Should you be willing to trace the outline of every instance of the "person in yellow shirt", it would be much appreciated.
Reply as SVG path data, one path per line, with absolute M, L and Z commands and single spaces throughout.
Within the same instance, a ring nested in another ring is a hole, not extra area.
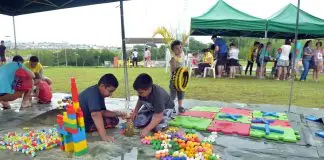
M 205 49 L 203 50 L 204 54 L 203 58 L 201 63 L 198 64 L 198 68 L 197 72 L 199 72 L 195 75 L 201 76 L 203 73 L 205 68 L 207 67 L 211 67 L 214 61 L 214 58 L 212 52 L 215 48 L 215 46 L 214 45 L 210 45 L 212 46 L 208 49 Z
M 43 66 L 42 66 L 40 62 L 39 64 L 39 60 L 37 56 L 31 56 L 29 60 L 29 61 L 24 62 L 24 65 L 34 73 L 38 73 L 41 77 L 41 79 L 45 81 L 50 85 L 52 84 L 52 82 L 49 78 L 44 76 L 43 73 Z
M 257 53 L 257 50 L 260 44 L 260 42 L 256 41 L 255 41 L 253 46 L 250 47 L 248 53 L 247 58 L 248 62 L 245 70 L 245 75 L 246 75 L 249 68 L 250 72 L 250 77 L 252 74 L 252 70 L 255 58 L 256 58 L 254 53 Z

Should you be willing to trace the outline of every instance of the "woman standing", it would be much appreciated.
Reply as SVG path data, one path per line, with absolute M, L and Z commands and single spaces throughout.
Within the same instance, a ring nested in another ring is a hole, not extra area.
M 314 52 L 313 58 L 314 62 L 313 63 L 314 65 L 313 80 L 317 82 L 319 79 L 319 73 L 321 72 L 323 65 L 323 57 L 324 55 L 322 47 L 322 42 L 318 41 L 316 44 L 316 50 Z
M 229 74 L 229 78 L 235 78 L 236 70 L 236 66 L 239 66 L 238 60 L 239 50 L 234 43 L 231 43 L 230 46 L 230 48 L 228 56 L 228 63 L 230 70 Z
M 302 60 L 303 66 L 304 69 L 300 79 L 301 81 L 305 81 L 307 77 L 310 67 L 310 66 L 312 59 L 313 50 L 311 49 L 312 43 L 311 39 L 310 41 L 309 39 L 305 44 L 303 50 L 303 56 Z
M 289 67 L 289 56 L 291 49 L 291 43 L 289 39 L 286 39 L 285 42 L 285 44 L 281 46 L 281 49 L 282 51 L 279 58 L 278 63 L 277 61 L 278 71 L 277 80 L 280 80 L 281 76 L 283 76 L 283 80 L 286 80 L 288 65 Z
M 266 67 L 267 63 L 269 60 L 269 54 L 271 50 L 271 46 L 272 46 L 271 42 L 267 42 L 266 47 L 262 48 L 261 55 L 260 53 L 260 58 L 259 60 L 261 64 L 261 68 L 259 76 L 260 79 L 266 78 L 264 77 L 266 74 Z

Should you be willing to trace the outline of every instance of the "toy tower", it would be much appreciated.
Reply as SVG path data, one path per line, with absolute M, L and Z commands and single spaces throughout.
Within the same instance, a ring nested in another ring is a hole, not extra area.
M 78 94 L 75 78 L 71 78 L 71 82 L 72 104 L 67 105 L 66 110 L 66 112 L 63 112 L 63 115 L 57 115 L 58 131 L 60 133 L 61 141 L 61 149 L 67 152 L 73 152 L 75 156 L 80 156 L 86 154 L 88 151 L 86 136 L 85 130 L 85 126 L 84 122 L 83 113 L 79 105 Z

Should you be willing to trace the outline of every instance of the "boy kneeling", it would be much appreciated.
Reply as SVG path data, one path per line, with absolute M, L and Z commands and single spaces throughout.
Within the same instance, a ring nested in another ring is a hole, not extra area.
M 147 136 L 150 131 L 154 130 L 156 131 L 166 129 L 168 125 L 168 120 L 173 116 L 175 104 L 169 95 L 164 89 L 157 85 L 153 83 L 153 79 L 147 74 L 143 73 L 138 76 L 134 82 L 133 87 L 138 93 L 139 97 L 133 114 L 134 126 L 138 128 L 143 128 L 140 134 L 142 138 L 143 137 Z
M 115 90 L 118 86 L 118 82 L 116 78 L 113 74 L 105 74 L 99 80 L 98 84 L 91 86 L 79 94 L 79 103 L 84 115 L 85 125 L 86 131 L 89 132 L 98 131 L 100 136 L 103 141 L 114 141 L 114 137 L 108 136 L 105 129 L 115 127 L 119 122 L 119 117 L 125 116 L 125 114 L 121 112 L 113 112 L 106 109 L 104 97 L 110 97 Z

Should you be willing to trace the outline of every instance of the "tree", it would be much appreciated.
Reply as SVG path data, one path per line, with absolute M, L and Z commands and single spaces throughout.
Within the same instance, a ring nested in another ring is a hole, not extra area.
M 163 42 L 170 47 L 171 43 L 176 39 L 178 38 L 173 34 L 171 34 L 173 33 L 166 28 L 167 27 L 161 26 L 163 27 L 159 27 L 154 31 L 153 36 L 154 38 L 157 35 L 161 35 L 163 38 Z M 185 47 L 186 43 L 187 45 L 187 41 L 189 37 L 189 34 L 185 33 L 180 33 L 182 34 L 177 34 L 175 35 L 180 35 L 179 41 L 180 39 Z
M 204 49 L 208 47 L 208 45 L 194 39 L 195 38 L 190 38 L 189 41 L 189 52 L 198 52 L 202 50 L 203 49 Z

